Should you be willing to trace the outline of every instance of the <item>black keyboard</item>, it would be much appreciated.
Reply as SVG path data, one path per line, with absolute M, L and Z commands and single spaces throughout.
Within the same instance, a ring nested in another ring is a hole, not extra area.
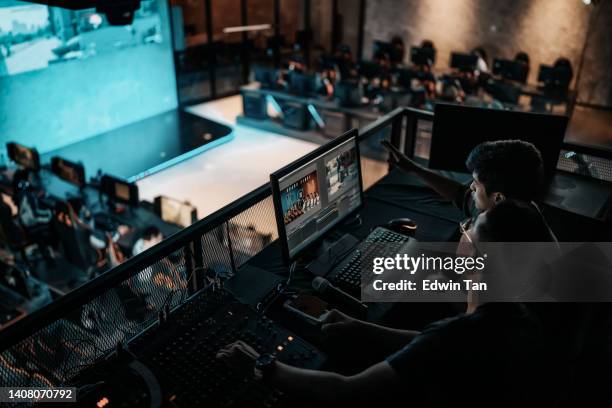
M 336 267 L 329 274 L 328 279 L 331 283 L 350 294 L 357 297 L 360 295 L 362 278 L 362 257 L 367 258 L 370 251 L 376 250 L 376 256 L 394 256 L 397 252 L 397 245 L 393 245 L 388 248 L 384 248 L 377 244 L 385 243 L 394 244 L 404 244 L 409 242 L 410 238 L 402 234 L 397 233 L 382 227 L 378 227 L 368 235 L 359 248 L 354 250 Z M 388 254 L 384 251 L 388 249 Z
M 179 407 L 276 407 L 295 406 L 283 393 L 253 378 L 252 371 L 235 369 L 215 357 L 219 349 L 237 340 L 242 340 L 254 347 L 260 353 L 276 353 L 278 360 L 296 366 L 313 369 L 321 368 L 326 358 L 318 350 L 264 316 L 260 315 L 248 307 L 235 301 L 229 294 L 209 294 L 201 292 L 172 314 L 166 326 L 150 328 L 129 344 L 129 350 L 137 361 L 152 372 L 161 389 L 157 392 L 168 406 Z M 150 401 L 150 396 L 144 397 L 142 391 L 129 391 L 118 399 L 127 403 L 116 406 L 135 406 L 137 401 Z M 135 386 L 127 389 L 136 388 L 137 381 L 130 380 Z

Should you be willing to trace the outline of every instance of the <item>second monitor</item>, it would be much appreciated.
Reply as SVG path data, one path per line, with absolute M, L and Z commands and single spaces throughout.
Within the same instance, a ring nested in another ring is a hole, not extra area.
M 352 130 L 274 173 L 270 175 L 273 194 L 274 205 L 280 240 L 286 262 L 290 260 L 319 239 L 334 226 L 356 212 L 363 205 L 360 160 L 356 130 Z

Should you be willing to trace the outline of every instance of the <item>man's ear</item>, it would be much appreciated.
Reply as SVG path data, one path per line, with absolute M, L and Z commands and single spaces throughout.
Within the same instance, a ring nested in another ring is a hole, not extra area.
M 494 201 L 496 204 L 501 202 L 502 201 L 506 198 L 504 194 L 500 192 L 496 192 L 495 194 L 494 192 Z

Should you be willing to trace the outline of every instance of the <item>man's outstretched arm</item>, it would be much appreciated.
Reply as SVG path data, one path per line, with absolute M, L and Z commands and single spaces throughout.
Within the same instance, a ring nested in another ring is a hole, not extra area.
M 451 201 L 455 200 L 458 195 L 461 191 L 465 190 L 465 186 L 457 181 L 443 176 L 424 167 L 412 160 L 387 141 L 383 141 L 382 144 L 389 152 L 389 163 L 407 172 L 413 173 L 440 195 L 444 198 Z

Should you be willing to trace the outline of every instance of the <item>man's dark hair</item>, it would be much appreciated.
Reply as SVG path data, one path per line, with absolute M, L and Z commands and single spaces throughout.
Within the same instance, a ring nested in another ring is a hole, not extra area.
M 500 140 L 502 141 L 485 142 L 475 147 L 468 156 L 466 164 L 469 171 L 475 173 L 478 179 L 484 186 L 488 194 L 495 192 L 501 192 L 508 198 L 512 198 L 530 201 L 536 199 L 541 192 L 543 177 L 543 162 L 540 152 L 533 144 L 519 140 Z
M 146 240 L 150 240 L 151 239 L 155 236 L 161 233 L 161 231 L 155 226 L 152 226 L 152 225 L 145 228 L 142 233 L 141 238 Z
M 550 242 L 554 240 L 552 235 L 540 211 L 531 203 L 519 200 L 507 199 L 502 201 L 486 212 L 484 223 L 478 223 L 477 233 L 481 241 L 494 242 Z

